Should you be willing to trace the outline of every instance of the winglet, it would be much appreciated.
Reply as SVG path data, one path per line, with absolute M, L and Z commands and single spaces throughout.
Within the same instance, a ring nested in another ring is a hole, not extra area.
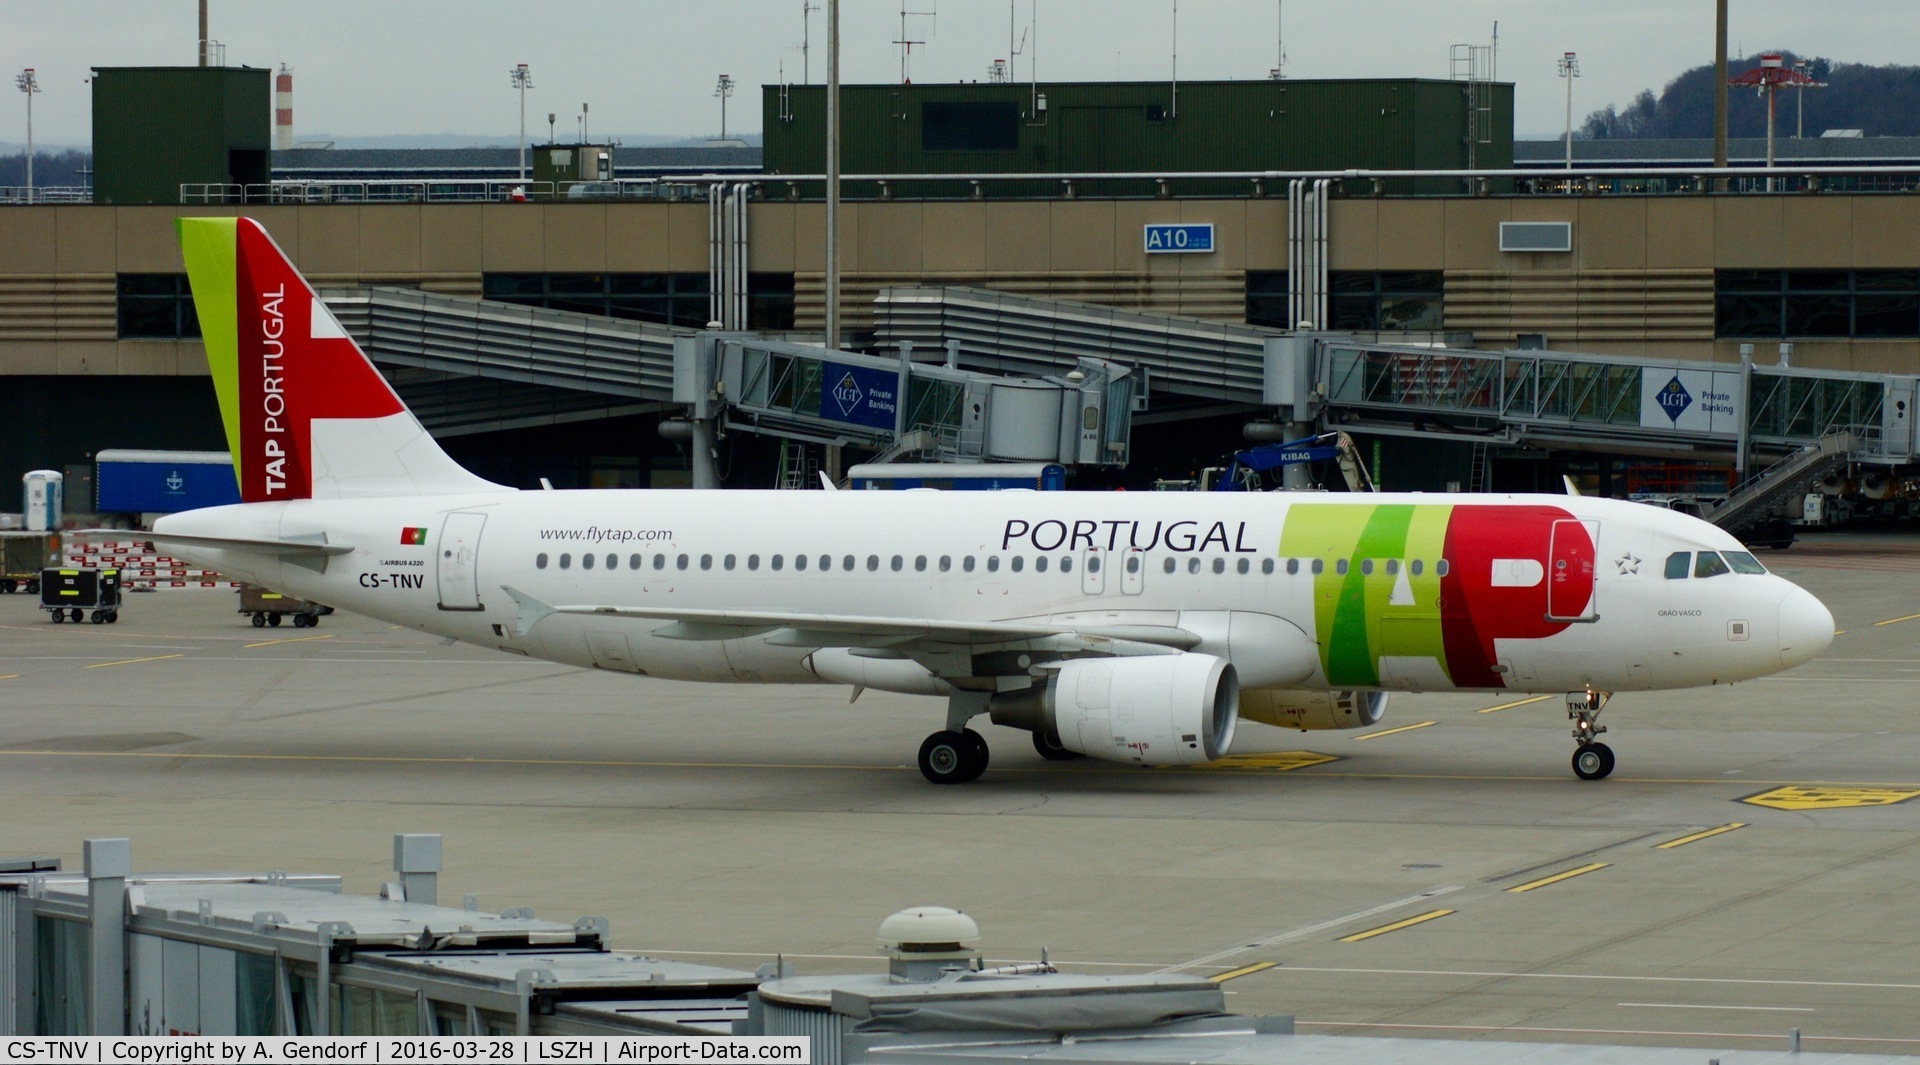
M 830 491 L 838 491 L 837 487 L 829 477 L 825 470 L 817 472 L 821 481 L 823 489 Z
M 556 612 L 552 607 L 512 587 L 503 585 L 500 588 L 515 602 L 519 610 L 516 620 L 515 635 L 524 636 L 543 619 Z
M 1566 494 L 1570 496 L 1579 496 L 1581 494 L 1575 482 L 1571 476 L 1563 474 L 1563 482 L 1566 490 Z

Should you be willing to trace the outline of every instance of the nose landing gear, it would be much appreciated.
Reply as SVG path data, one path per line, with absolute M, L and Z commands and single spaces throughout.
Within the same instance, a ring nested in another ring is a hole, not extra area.
M 1573 723 L 1572 736 L 1578 745 L 1572 759 L 1572 769 L 1582 780 L 1596 780 L 1605 778 L 1614 770 L 1615 756 L 1610 747 L 1597 741 L 1598 735 L 1607 732 L 1607 727 L 1597 725 L 1597 720 L 1612 694 L 1587 690 L 1566 694 L 1568 714 Z

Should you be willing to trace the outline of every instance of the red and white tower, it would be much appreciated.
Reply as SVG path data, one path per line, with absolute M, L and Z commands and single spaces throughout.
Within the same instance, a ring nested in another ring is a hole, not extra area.
M 288 151 L 293 147 L 292 77 L 290 69 L 283 63 L 275 77 L 275 151 Z

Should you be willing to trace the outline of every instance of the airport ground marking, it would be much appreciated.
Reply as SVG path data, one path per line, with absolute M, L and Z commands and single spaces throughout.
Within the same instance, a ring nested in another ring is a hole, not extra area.
M 82 667 L 88 669 L 131 664 L 135 664 L 181 658 L 184 654 L 177 653 L 165 655 L 95 663 Z
M 1728 1005 L 1634 1002 L 1620 1002 L 1616 1005 L 1624 1007 L 1712 1010 L 1778 1012 L 1817 1012 L 1816 1008 L 1810 1007 L 1739 1005 Z
M 1219 964 L 1230 958 L 1290 941 L 1314 937 L 1343 925 L 1371 918 L 1414 904 L 1420 903 L 1461 890 L 1459 885 L 1436 887 L 1418 894 L 1384 903 L 1363 910 L 1244 942 L 1180 963 L 1151 970 L 1154 975 L 1166 975 Z
M 1786 811 L 1802 811 L 1887 806 L 1902 803 L 1920 796 L 1920 788 L 1855 785 L 1822 786 L 1818 785 L 1788 785 L 1745 796 L 1737 800 L 1745 804 Z
M 1367 1028 L 1467 1032 L 1595 1035 L 1728 1040 L 1780 1041 L 1778 1033 L 1756 1033 L 1553 1027 L 1502 1025 L 1497 1026 L 1391 1022 L 1365 1022 L 1297 1020 L 1296 1025 L 1303 1026 L 1352 1029 Z M 1865 1043 L 1907 1045 L 1920 1044 L 1920 1038 L 1832 1035 L 1806 1035 L 1805 1042 L 1848 1043 Z
M 319 635 L 278 639 L 245 644 L 242 649 L 248 649 L 298 642 L 333 639 L 336 634 Z
M 1337 942 L 1348 943 L 1356 943 L 1428 922 L 1456 913 L 1454 909 L 1437 909 L 1412 917 L 1340 938 Z
M 1724 977 L 1499 971 L 1488 970 L 1404 969 L 1372 967 L 1288 965 L 1289 972 L 1302 972 L 1388 976 L 1447 977 L 1475 980 L 1490 979 L 1588 981 L 1607 982 L 1761 986 L 1765 987 L 1832 988 L 1907 991 L 1920 990 L 1920 983 L 1808 980 Z
M 1273 968 L 1277 966 L 1277 962 L 1267 961 L 1262 961 L 1208 977 L 1210 981 L 1218 984 Z
M 21 674 L 5 674 L 0 676 L 0 680 L 17 679 Z
M 1611 863 L 1597 862 L 1565 871 L 1507 889 L 1507 893 L 1523 893 L 1556 884 L 1575 877 L 1588 874 L 1608 867 Z
M 1476 714 L 1487 714 L 1551 699 L 1554 695 L 1540 695 L 1520 700 L 1501 704 L 1476 710 Z
M 1879 621 L 1873 623 L 1874 627 L 1879 627 L 1913 620 L 1920 619 L 1920 614 L 1912 614 Z
M 1746 823 L 1735 822 L 1684 836 L 1655 845 L 1654 849 L 1671 849 L 1734 831 L 1746 827 Z
M 1371 740 L 1435 725 L 1436 721 L 1429 720 L 1397 727 L 1383 731 L 1354 736 L 1355 741 Z
M 1188 767 L 1163 767 L 1177 770 L 1227 770 L 1288 772 L 1341 760 L 1336 756 L 1307 751 L 1283 751 L 1265 753 L 1231 754 L 1210 762 Z

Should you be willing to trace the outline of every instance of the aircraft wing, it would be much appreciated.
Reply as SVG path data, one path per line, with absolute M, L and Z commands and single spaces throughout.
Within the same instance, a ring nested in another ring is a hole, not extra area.
M 517 630 L 523 636 L 545 617 L 555 614 L 629 619 L 663 624 L 651 633 L 657 637 L 695 641 L 735 639 L 769 634 L 768 643 L 803 648 L 834 647 L 900 648 L 911 644 L 948 650 L 977 649 L 1038 641 L 1067 641 L 1083 648 L 1118 655 L 1165 653 L 1190 649 L 1201 642 L 1202 636 L 1174 626 L 1134 625 L 1098 626 L 1059 624 L 1042 621 L 960 621 L 911 617 L 865 616 L 741 610 L 710 610 L 600 605 L 547 605 L 509 586 L 502 589 L 521 607 Z

